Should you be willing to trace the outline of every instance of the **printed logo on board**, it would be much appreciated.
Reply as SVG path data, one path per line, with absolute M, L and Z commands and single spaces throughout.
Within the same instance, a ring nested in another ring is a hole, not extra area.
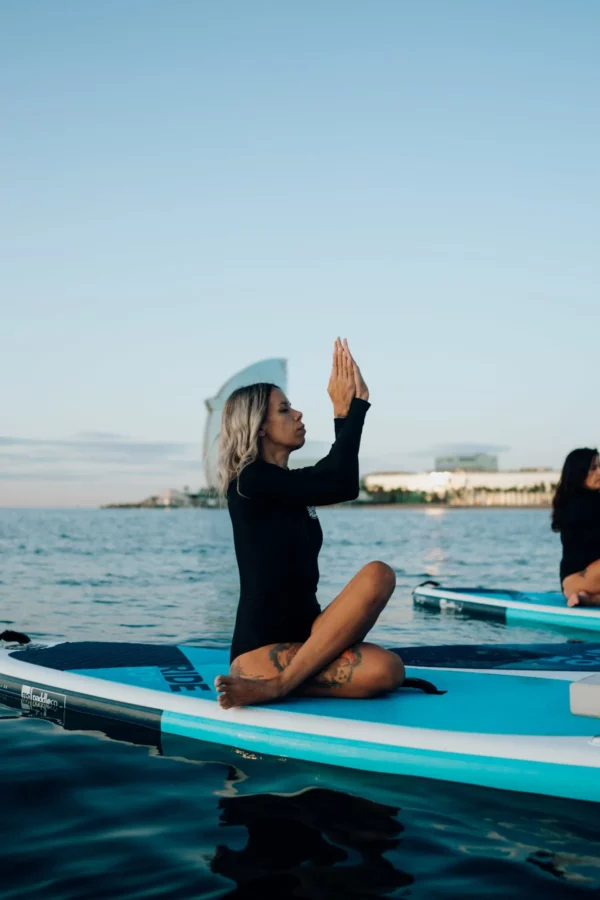
M 314 506 L 307 506 L 307 510 L 309 515 L 311 519 L 317 520 L 318 518 L 316 510 Z
M 21 694 L 21 708 L 25 714 L 42 718 L 47 718 L 60 724 L 64 724 L 66 706 L 66 696 L 62 694 L 40 688 L 26 685 L 22 685 Z
M 550 669 L 554 668 L 559 669 L 584 669 L 588 668 L 596 669 L 600 660 L 597 654 L 592 649 L 578 656 L 556 655 L 542 658 L 536 661 L 536 668 L 545 669 Z
M 172 692 L 180 693 L 184 691 L 210 691 L 210 687 L 204 680 L 200 674 L 195 670 L 191 664 L 182 664 L 170 666 L 160 668 L 161 673 L 168 684 Z

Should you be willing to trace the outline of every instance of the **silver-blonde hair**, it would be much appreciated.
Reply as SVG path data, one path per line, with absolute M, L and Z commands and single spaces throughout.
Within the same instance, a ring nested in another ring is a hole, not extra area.
M 228 398 L 223 409 L 219 439 L 219 461 L 218 470 L 221 493 L 226 493 L 228 486 L 234 479 L 238 479 L 244 468 L 256 460 L 260 453 L 260 445 L 259 432 L 267 416 L 271 391 L 278 386 L 268 383 L 256 383 L 235 390 Z

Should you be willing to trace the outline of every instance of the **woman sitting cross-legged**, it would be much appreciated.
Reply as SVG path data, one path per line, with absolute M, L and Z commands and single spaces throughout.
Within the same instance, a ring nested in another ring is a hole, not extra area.
M 334 409 L 336 439 L 329 453 L 314 466 L 291 470 L 287 466 L 290 454 L 306 443 L 302 413 L 294 409 L 278 386 L 262 383 L 240 388 L 229 397 L 223 412 L 220 445 L 220 470 L 233 527 L 241 590 L 231 651 L 231 674 L 219 676 L 215 682 L 222 708 L 272 702 L 294 691 L 305 695 L 367 698 L 394 689 L 404 682 L 404 667 L 398 655 L 364 640 L 395 589 L 395 574 L 387 564 L 375 560 L 362 568 L 323 612 L 315 598 L 319 579 L 318 558 L 323 538 L 315 507 L 356 499 L 359 489 L 358 454 L 364 420 L 369 406 L 369 391 L 346 343 L 336 340 L 328 390 Z

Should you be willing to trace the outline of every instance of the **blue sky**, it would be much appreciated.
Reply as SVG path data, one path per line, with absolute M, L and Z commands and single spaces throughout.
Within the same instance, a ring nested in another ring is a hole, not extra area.
M 599 440 L 596 393 L 600 221 L 599 6 L 590 2 L 396 0 L 284 3 L 268 0 L 79 3 L 0 3 L 1 152 L 0 505 L 82 505 L 139 498 L 160 488 L 199 484 L 204 403 L 234 371 L 264 356 L 288 357 L 291 399 L 305 414 L 310 438 L 325 440 L 331 432 L 326 386 L 332 339 L 347 334 L 370 386 L 373 403 L 364 437 L 364 458 L 414 470 L 431 464 L 433 447 L 460 444 L 510 448 L 501 454 L 502 466 L 559 465 L 569 448 Z

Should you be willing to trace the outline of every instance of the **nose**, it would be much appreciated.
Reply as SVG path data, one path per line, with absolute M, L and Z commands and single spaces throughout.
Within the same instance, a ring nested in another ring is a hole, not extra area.
M 302 419 L 303 413 L 300 411 L 295 410 L 294 413 L 295 419 L 300 422 Z

